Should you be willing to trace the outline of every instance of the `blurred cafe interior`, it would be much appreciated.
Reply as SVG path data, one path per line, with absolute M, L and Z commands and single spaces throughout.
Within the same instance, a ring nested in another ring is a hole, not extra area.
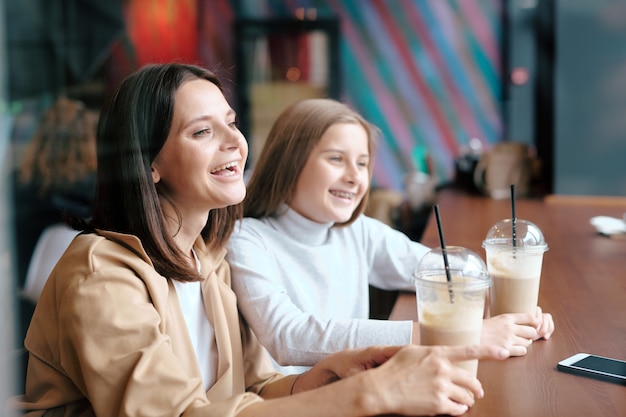
M 21 228 L 14 220 L 13 176 L 46 108 L 59 97 L 74 98 L 96 113 L 106 95 L 130 72 L 150 62 L 182 61 L 204 65 L 219 74 L 250 147 L 248 169 L 252 169 L 274 117 L 290 103 L 305 97 L 332 97 L 350 104 L 381 130 L 382 136 L 375 158 L 370 213 L 404 230 L 418 240 L 439 191 L 450 188 L 492 199 L 505 199 L 509 183 L 516 183 L 519 198 L 542 198 L 547 195 L 626 197 L 626 0 L 209 0 L 5 0 L 0 3 L 0 153 L 2 157 L 0 269 L 0 309 L 2 313 L 0 346 L 0 401 L 19 390 L 23 369 L 19 360 L 28 313 L 21 305 L 24 279 L 17 274 L 15 239 Z M 408 206 L 408 214 L 399 208 Z

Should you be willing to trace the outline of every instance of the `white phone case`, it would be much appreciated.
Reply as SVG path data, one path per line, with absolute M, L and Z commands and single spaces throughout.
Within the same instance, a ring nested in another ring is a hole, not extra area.
M 618 383 L 626 385 L 626 361 L 585 353 L 578 353 L 560 361 L 557 365 L 557 369 L 561 371 Z M 591 363 L 580 362 L 585 359 Z

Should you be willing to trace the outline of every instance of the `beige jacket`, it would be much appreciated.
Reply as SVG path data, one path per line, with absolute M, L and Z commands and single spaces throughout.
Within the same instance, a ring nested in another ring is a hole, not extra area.
M 234 293 L 230 290 L 230 268 L 224 259 L 225 250 L 211 254 L 200 238 L 195 247 L 207 279 L 203 282 L 202 289 L 207 316 L 214 327 L 218 356 L 217 382 L 205 394 L 195 355 L 173 284 L 155 271 L 139 240 L 133 236 L 107 232 L 79 235 L 72 243 L 50 276 L 40 298 L 25 340 L 25 345 L 30 354 L 25 393 L 15 404 L 28 411 L 28 416 L 134 416 L 236 416 L 240 410 L 253 402 L 262 400 L 257 394 L 266 383 L 279 378 L 261 346 L 239 317 Z

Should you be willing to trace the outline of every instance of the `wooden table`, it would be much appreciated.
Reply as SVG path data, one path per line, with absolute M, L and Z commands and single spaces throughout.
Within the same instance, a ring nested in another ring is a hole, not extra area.
M 539 305 L 553 316 L 556 328 L 551 340 L 534 342 L 526 356 L 510 358 L 502 362 L 481 361 L 478 374 L 487 396 L 476 404 L 466 416 L 531 417 L 548 417 L 552 416 L 575 417 L 626 416 L 626 386 L 563 373 L 556 369 L 557 362 L 577 352 L 585 352 L 626 360 L 626 240 L 605 237 L 598 234 L 589 222 L 591 217 L 601 215 L 621 218 L 626 211 L 626 199 L 617 198 L 559 197 L 551 196 L 544 199 L 518 199 L 516 203 L 516 217 L 534 222 L 543 232 L 550 249 L 545 253 L 540 290 Z M 490 226 L 502 218 L 510 218 L 510 200 L 494 200 L 484 197 L 466 195 L 444 189 L 438 200 L 446 244 L 467 247 L 485 258 L 481 243 Z M 416 319 L 415 294 L 401 294 L 389 319 Z M 435 217 L 432 215 L 421 242 L 431 247 L 440 246 Z

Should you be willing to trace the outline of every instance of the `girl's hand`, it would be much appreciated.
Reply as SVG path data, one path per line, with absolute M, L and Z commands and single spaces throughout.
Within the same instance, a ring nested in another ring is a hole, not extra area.
M 555 329 L 555 325 L 551 313 L 542 313 L 542 309 L 538 305 L 537 309 L 536 314 L 539 319 L 540 319 L 541 323 L 537 330 L 538 336 L 536 340 L 542 338 L 548 340 L 551 336 Z
M 509 350 L 512 356 L 522 356 L 526 354 L 528 346 L 534 341 L 542 338 L 548 339 L 554 331 L 554 323 L 551 314 L 543 314 L 541 308 L 537 307 L 536 315 L 517 313 L 501 314 L 484 320 L 481 338 L 481 344 L 501 346 Z

